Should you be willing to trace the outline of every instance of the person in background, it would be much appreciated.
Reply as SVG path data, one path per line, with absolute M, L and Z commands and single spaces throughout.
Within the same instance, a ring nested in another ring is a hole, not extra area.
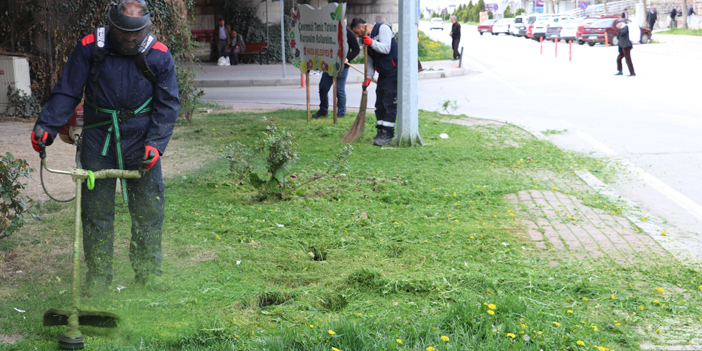
M 677 7 L 678 6 L 673 6 L 675 7 L 671 10 L 670 15 L 671 22 L 669 26 L 671 29 L 677 28 L 676 18 L 678 14 Z
M 220 17 L 218 21 L 218 25 L 215 29 L 214 35 L 216 39 L 218 51 L 218 58 L 226 55 L 225 54 L 224 51 L 228 44 L 230 43 L 231 39 L 230 35 L 231 31 L 230 26 L 226 25 L 224 19 Z
M 451 16 L 452 28 L 450 35 L 452 38 L 453 60 L 457 60 L 460 56 L 459 50 L 458 49 L 460 41 L 461 35 L 461 27 L 457 20 L 457 16 Z
M 623 13 L 621 14 L 621 18 L 627 20 L 629 17 L 628 8 L 625 8 Z
M 241 34 L 239 34 L 234 30 L 232 30 L 230 38 L 231 38 L 226 50 L 225 50 L 230 58 L 231 65 L 239 65 L 239 53 L 246 50 L 245 43 Z
M 691 24 L 691 16 L 696 14 L 694 10 L 693 4 L 692 3 L 688 6 L 687 11 L 687 22 L 688 30 Z
M 346 110 L 346 101 L 345 84 L 347 79 L 349 68 L 348 64 L 360 53 L 360 47 L 358 41 L 354 33 L 350 29 L 346 28 L 348 50 L 342 73 L 337 78 L 337 118 L 344 118 Z M 333 84 L 333 77 L 326 72 L 324 72 L 321 78 L 319 88 L 320 101 L 319 110 L 311 117 L 318 118 L 323 117 L 328 115 L 328 109 L 329 103 L 328 94 Z
M 622 59 L 625 58 L 629 72 L 629 77 L 636 76 L 630 54 L 633 46 L 629 38 L 629 31 L 625 21 L 623 20 L 618 20 L 616 26 L 619 30 L 617 35 L 618 39 L 618 46 L 619 54 L 617 58 L 617 66 L 618 72 L 614 75 L 623 75 L 622 68 Z
M 650 10 L 647 14 L 647 16 L 646 20 L 649 26 L 649 28 L 652 32 L 653 31 L 655 23 L 657 20 L 657 13 L 654 6 L 652 6 L 651 5 Z
M 363 18 L 353 18 L 351 25 L 351 29 L 362 41 L 368 48 L 367 66 L 368 68 L 366 78 L 363 84 L 364 88 L 369 86 L 377 69 L 378 77 L 376 92 L 376 102 L 375 106 L 377 121 L 377 134 L 371 141 L 377 146 L 389 145 L 394 137 L 395 125 L 397 114 L 397 92 L 398 72 L 397 68 L 398 52 L 398 45 L 391 27 L 384 23 L 367 24 Z

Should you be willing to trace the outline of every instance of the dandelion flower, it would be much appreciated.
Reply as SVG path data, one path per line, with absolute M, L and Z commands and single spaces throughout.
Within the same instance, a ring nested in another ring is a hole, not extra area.
M 577 345 L 584 346 L 585 344 L 583 341 L 579 340 L 576 342 Z
M 641 218 L 643 221 L 647 220 L 647 217 L 643 216 L 645 217 L 641 217 Z
M 493 315 L 496 313 L 492 310 L 488 310 L 487 313 L 491 315 Z
M 659 287 L 655 289 L 657 290 L 656 291 L 660 293 L 663 293 L 664 291 L 665 290 L 660 287 Z
M 665 231 L 664 230 L 661 234 L 661 235 L 666 236 L 667 236 L 667 232 Z
M 453 197 L 456 197 L 457 196 L 456 193 L 453 193 Z
M 659 304 L 659 301 L 658 300 L 654 300 L 653 303 L 655 304 Z
M 556 327 L 560 327 L 558 326 L 562 325 L 558 322 L 554 322 L 556 321 L 552 322 Z
M 328 334 L 332 335 L 336 335 L 336 333 L 332 330 L 328 330 Z
M 616 299 L 615 295 L 611 295 L 611 299 L 614 300 Z
M 314 328 L 314 325 L 309 325 L 310 328 Z
M 494 304 L 488 304 L 488 308 L 494 310 L 496 309 L 496 305 Z
M 340 351 L 338 348 L 332 347 L 332 351 Z
M 573 314 L 573 311 L 571 310 L 567 310 L 567 313 Z
M 598 330 L 598 328 L 597 327 L 593 325 L 592 327 L 594 332 L 597 332 Z
M 553 188 L 552 186 L 552 190 L 556 191 L 554 190 L 558 189 L 554 186 Z
M 656 329 L 655 332 L 656 333 L 660 333 L 660 329 Z
M 434 347 L 430 346 L 425 349 L 427 351 L 436 351 L 436 349 Z
M 584 297 L 583 296 L 582 301 L 586 302 L 587 300 L 588 302 L 588 298 Z
M 640 310 L 644 310 L 644 306 L 638 306 L 639 311 Z
M 447 342 L 451 339 L 449 337 L 444 335 L 443 337 L 442 335 L 440 339 L 443 341 Z
M 515 338 L 516 337 L 515 334 L 511 333 L 507 333 L 506 336 L 511 338 Z
M 396 341 L 398 344 L 402 344 L 402 340 L 400 339 L 396 339 Z

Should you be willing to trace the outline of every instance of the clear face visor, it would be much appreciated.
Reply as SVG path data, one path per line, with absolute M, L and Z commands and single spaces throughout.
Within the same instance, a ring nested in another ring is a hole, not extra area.
M 149 33 L 149 27 L 151 23 L 151 12 L 146 12 L 145 16 L 137 17 L 132 17 L 118 13 L 118 4 L 113 3 L 110 8 L 109 14 L 110 30 L 110 35 L 113 45 L 117 51 L 125 55 L 134 55 L 138 53 L 141 44 Z

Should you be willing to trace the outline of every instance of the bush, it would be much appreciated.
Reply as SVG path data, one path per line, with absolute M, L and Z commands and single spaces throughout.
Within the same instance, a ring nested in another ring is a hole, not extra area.
M 7 93 L 8 101 L 8 105 L 4 115 L 12 116 L 16 116 L 28 119 L 32 118 L 38 115 L 41 110 L 39 102 L 34 96 L 26 93 L 19 89 L 12 88 L 12 86 L 8 85 Z
M 511 6 L 509 5 L 508 4 L 503 13 L 503 18 L 511 18 L 515 16 L 512 12 L 511 10 Z
M 0 239 L 8 237 L 15 231 L 17 231 L 24 223 L 24 213 L 29 210 L 29 206 L 20 192 L 25 186 L 18 180 L 22 177 L 29 177 L 29 173 L 33 171 L 25 160 L 19 159 L 15 159 L 12 154 L 8 152 L 5 156 L 0 157 Z M 27 199 L 29 203 L 33 200 Z
M 522 8 L 520 8 L 515 12 L 515 16 L 518 16 L 526 13 L 526 10 Z
M 239 143 L 226 146 L 228 153 L 223 156 L 230 162 L 230 171 L 237 181 L 244 182 L 254 187 L 258 192 L 261 200 L 273 198 L 281 199 L 285 196 L 289 196 L 296 189 L 311 182 L 339 174 L 347 169 L 348 160 L 354 148 L 350 145 L 344 146 L 333 158 L 324 162 L 326 169 L 322 170 L 317 169 L 311 172 L 302 171 L 299 175 L 291 174 L 290 166 L 298 159 L 297 149 L 298 145 L 291 132 L 280 129 L 273 118 L 267 127 L 262 141 L 252 147 Z
M 191 83 L 195 76 L 195 72 L 190 68 L 177 65 L 176 70 L 177 81 L 179 89 L 180 106 L 179 117 L 183 117 L 189 124 L 192 120 L 192 116 L 195 109 L 198 105 L 202 103 L 201 97 L 204 95 L 204 91 L 197 88 Z

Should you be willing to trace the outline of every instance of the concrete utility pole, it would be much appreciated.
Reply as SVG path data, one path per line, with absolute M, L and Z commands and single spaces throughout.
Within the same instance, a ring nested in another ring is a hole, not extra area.
M 286 78 L 286 63 L 285 42 L 285 34 L 284 29 L 285 25 L 284 18 L 284 0 L 280 0 L 281 23 L 281 36 L 282 58 L 283 78 Z
M 418 130 L 418 93 L 417 88 L 418 76 L 418 19 L 417 12 L 418 0 L 399 0 L 399 33 L 398 82 L 398 114 L 396 122 L 396 134 L 392 142 L 393 146 L 407 146 L 424 145 Z

